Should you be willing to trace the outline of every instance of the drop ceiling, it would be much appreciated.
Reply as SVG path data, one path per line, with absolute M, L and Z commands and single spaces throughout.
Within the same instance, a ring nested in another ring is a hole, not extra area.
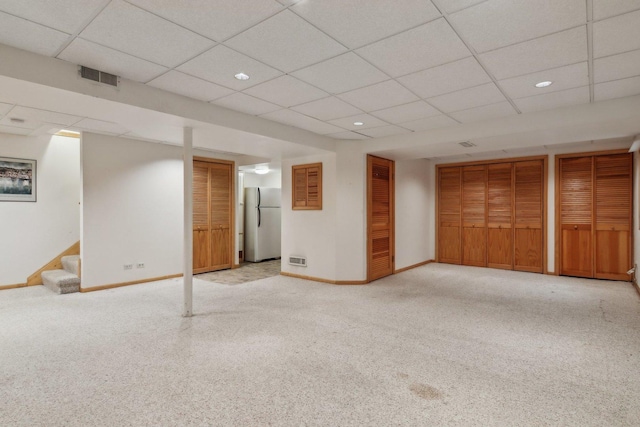
M 640 0 L 243 0 L 194 0 L 186 3 L 170 0 L 0 0 L 0 43 L 104 71 L 153 87 L 337 139 L 368 140 L 508 117 L 552 109 L 593 103 L 640 94 Z M 3 100 L 0 93 L 0 132 L 31 134 L 53 130 L 50 124 L 122 135 L 134 131 L 100 117 L 56 115 Z M 19 112 L 26 121 L 19 126 L 9 120 Z M 534 84 L 547 79 L 554 84 L 538 90 Z M 243 82 L 233 76 L 240 71 L 251 77 Z

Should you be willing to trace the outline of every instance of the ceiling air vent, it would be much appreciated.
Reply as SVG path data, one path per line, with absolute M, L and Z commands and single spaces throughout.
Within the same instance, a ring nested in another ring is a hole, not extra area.
M 98 82 L 110 85 L 116 87 L 118 86 L 118 76 L 112 74 L 82 66 L 80 66 L 80 73 L 81 77 L 87 79 Z
M 461 142 L 458 144 L 464 147 L 467 148 L 477 146 L 469 141 L 462 141 L 464 142 Z
M 297 256 L 290 256 L 289 259 L 289 264 L 292 265 L 307 267 L 307 261 L 305 257 Z

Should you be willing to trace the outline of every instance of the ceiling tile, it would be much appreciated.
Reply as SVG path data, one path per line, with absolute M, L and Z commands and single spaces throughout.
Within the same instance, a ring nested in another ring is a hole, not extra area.
M 640 49 L 640 10 L 638 11 L 629 13 L 602 21 L 593 23 L 593 50 L 594 58 L 597 58 L 633 50 Z
M 191 75 L 237 90 L 243 90 L 247 88 L 282 75 L 282 72 L 277 70 L 251 58 L 235 51 L 223 45 L 218 45 L 204 53 L 180 66 L 177 69 Z M 250 76 L 250 79 L 242 81 L 234 77 L 240 71 Z
M 593 4 L 593 16 L 594 20 L 601 20 L 601 19 L 640 9 L 640 0 L 592 0 Z
M 636 50 L 634 51 L 606 57 L 594 60 L 594 81 L 598 83 L 632 77 L 640 74 L 640 50 Z
M 510 0 L 491 0 L 461 11 L 450 16 L 451 22 L 465 40 L 479 53 L 510 45 L 567 29 L 573 27 L 586 24 L 586 0 L 565 0 L 561 1 L 541 0 L 516 1 Z
M 452 13 L 483 2 L 488 0 L 445 0 L 440 2 L 439 1 L 441 9 L 448 13 Z
M 418 100 L 418 97 L 413 94 L 394 80 L 388 80 L 388 81 L 355 90 L 338 95 L 338 97 L 351 104 L 365 111 L 374 111 Z
M 67 40 L 69 35 L 59 31 L 4 13 L 0 12 L 0 43 L 8 45 L 47 56 L 52 56 Z
M 326 92 L 316 88 L 293 77 L 286 75 L 253 87 L 243 92 L 248 94 L 284 107 L 288 107 L 308 102 L 329 96 Z
M 294 107 L 291 109 L 304 114 L 325 121 L 350 116 L 363 113 L 362 111 L 355 107 L 335 97 L 326 98 L 314 101 Z
M 173 67 L 200 53 L 213 45 L 212 41 L 121 0 L 115 0 L 80 33 L 80 37 L 164 66 Z
M 74 128 L 101 133 L 115 134 L 119 135 L 127 132 L 129 130 L 119 124 L 90 118 L 86 118 L 72 126 Z
M 522 75 L 588 60 L 586 27 L 579 27 L 565 31 L 503 48 L 480 55 L 481 60 L 492 74 L 499 80 L 511 77 Z
M 521 98 L 531 96 L 588 85 L 589 79 L 588 62 L 580 63 L 526 75 L 499 81 L 498 83 L 510 98 Z M 542 81 L 552 81 L 553 85 L 543 88 L 536 88 L 535 84 Z
M 348 47 L 356 48 L 435 19 L 440 16 L 439 12 L 429 0 L 404 0 L 400 2 L 396 0 L 324 0 L 320 1 L 301 1 L 291 8 L 295 12 Z
M 173 0 L 128 0 L 129 2 L 202 35 L 217 41 L 221 41 L 267 18 L 282 9 L 282 5 L 273 0 L 245 0 L 241 2 L 224 0 L 189 0 L 189 2 L 177 2 Z
M 287 9 L 271 18 L 230 39 L 225 44 L 252 57 L 283 71 L 288 72 L 308 66 L 344 52 L 347 49 Z
M 343 128 L 360 132 L 361 131 L 368 128 L 384 126 L 389 124 L 377 118 L 367 114 L 360 114 L 358 115 L 352 116 L 334 120 L 331 120 L 330 123 Z M 359 126 L 354 125 L 354 122 L 361 122 L 364 124 Z
M 21 17 L 34 22 L 66 33 L 71 34 L 78 30 L 80 25 L 86 22 L 104 4 L 104 0 L 58 0 L 54 1 L 48 0 L 0 0 L 0 10 L 15 16 Z
M 590 102 L 589 86 L 576 88 L 523 98 L 514 100 L 514 101 L 517 106 L 523 113 L 551 109 L 588 103 Z
M 377 83 L 388 79 L 387 75 L 352 52 L 350 52 L 292 73 L 296 77 L 325 90 L 330 93 L 335 94 L 344 92 Z
M 7 113 L 13 108 L 13 104 L 1 103 L 0 104 L 0 116 L 1 116 Z
M 59 124 L 67 126 L 70 126 L 82 119 L 82 117 L 50 111 L 21 106 L 17 106 L 11 111 L 10 116 L 24 119 L 53 124 Z
M 338 127 L 304 115 L 291 110 L 285 109 L 261 115 L 260 117 L 297 127 L 319 134 L 329 134 L 339 132 L 343 129 Z
M 0 125 L 2 125 L 10 127 L 27 129 L 32 130 L 37 128 L 41 126 L 42 122 L 31 119 L 26 119 L 21 123 L 15 123 L 11 121 L 11 118 L 22 118 L 19 116 L 15 115 L 11 112 L 0 120 Z
M 209 101 L 233 94 L 233 90 L 177 71 L 172 70 L 164 74 L 148 83 L 148 85 L 181 95 L 204 101 Z
M 493 82 L 486 84 L 470 88 L 428 99 L 428 102 L 445 113 L 455 111 L 463 110 L 471 108 L 495 103 L 505 101 L 505 98 Z
M 513 107 L 508 101 L 504 101 L 498 103 L 464 110 L 452 113 L 450 115 L 457 120 L 463 123 L 467 123 L 480 121 L 517 114 L 516 110 Z
M 600 101 L 618 98 L 640 94 L 640 76 L 598 84 L 594 85 L 594 95 L 595 101 Z
M 32 129 L 9 126 L 1 125 L 0 123 L 0 133 L 14 134 L 21 135 L 29 135 L 32 131 Z
M 398 78 L 397 80 L 411 90 L 423 98 L 427 98 L 471 87 L 490 82 L 491 79 L 473 56 L 467 58 Z
M 333 134 L 329 134 L 325 136 L 337 139 L 352 140 L 363 140 L 368 139 L 370 138 L 366 136 L 355 132 L 351 132 L 350 131 L 346 132 L 342 132 Z
M 371 114 L 390 123 L 394 124 L 411 121 L 416 119 L 434 116 L 441 114 L 439 111 L 430 105 L 423 101 L 418 101 L 410 103 L 372 112 Z
M 259 115 L 275 111 L 282 109 L 282 107 L 272 103 L 241 93 L 237 92 L 233 94 L 216 100 L 213 103 L 217 105 L 252 115 Z
M 430 117 L 404 123 L 401 124 L 402 127 L 415 131 L 423 131 L 456 125 L 458 124 L 458 122 L 445 115 L 440 115 L 438 116 Z
M 82 65 L 124 77 L 128 79 L 144 83 L 161 74 L 167 71 L 168 68 L 143 60 L 134 56 L 123 53 L 79 38 L 77 38 L 58 55 L 58 58 L 75 64 Z
M 367 129 L 361 131 L 361 133 L 374 138 L 380 138 L 395 135 L 411 133 L 413 131 L 397 126 L 392 125 L 390 126 L 386 126 Z
M 391 76 L 396 77 L 409 74 L 417 71 L 436 66 L 472 55 L 444 18 L 437 20 L 357 50 L 357 53 Z

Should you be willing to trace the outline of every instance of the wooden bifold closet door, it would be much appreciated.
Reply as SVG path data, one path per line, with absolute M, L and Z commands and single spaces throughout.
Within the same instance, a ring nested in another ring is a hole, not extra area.
M 233 225 L 234 212 L 233 185 L 233 175 L 234 165 L 229 163 L 215 163 L 194 161 L 193 178 L 193 269 L 195 274 L 229 268 L 233 267 L 233 240 L 234 236 Z
M 511 161 L 459 166 L 443 166 L 438 168 L 438 262 L 537 272 L 544 272 L 544 185 L 545 163 L 542 158 L 530 160 Z
M 560 241 L 560 274 L 581 277 L 621 280 L 630 280 L 626 273 L 631 267 L 632 181 L 632 155 L 627 153 L 560 158 L 558 162 L 559 213 L 561 234 Z
M 367 275 L 369 281 L 393 274 L 395 262 L 394 249 L 394 161 L 367 155 L 367 214 L 368 218 L 367 247 L 368 268 Z

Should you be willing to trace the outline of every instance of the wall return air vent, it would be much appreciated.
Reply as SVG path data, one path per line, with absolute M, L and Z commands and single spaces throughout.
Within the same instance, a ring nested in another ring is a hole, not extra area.
M 298 266 L 307 267 L 307 260 L 305 257 L 297 256 L 290 256 L 289 259 L 289 264 Z
M 119 77 L 115 75 L 83 66 L 80 66 L 80 77 L 97 82 L 106 84 L 111 86 L 118 87 Z

